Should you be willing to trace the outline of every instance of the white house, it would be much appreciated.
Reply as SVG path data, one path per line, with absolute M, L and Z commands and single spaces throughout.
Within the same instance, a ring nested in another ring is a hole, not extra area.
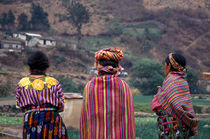
M 25 41 L 25 46 L 33 47 L 36 46 L 43 47 L 56 46 L 56 40 L 50 37 L 41 37 L 43 36 L 39 34 L 29 33 L 13 33 L 13 37 L 16 38 L 20 39 L 24 41 Z
M 28 41 L 26 41 L 26 46 L 32 47 L 36 46 L 43 47 L 47 47 L 56 46 L 56 40 L 52 38 L 42 37 L 36 37 L 38 38 L 33 38 Z
M 42 37 L 40 38 L 39 39 L 39 46 L 42 47 L 52 46 L 56 46 L 56 40 L 52 38 L 48 37 Z
M 21 51 L 25 49 L 24 48 L 21 42 L 20 41 L 6 40 L 1 40 L 0 47 L 0 49 L 2 49 L 6 50 L 10 52 L 16 51 L 17 52 L 23 52 Z
M 39 34 L 29 33 L 13 33 L 13 37 L 16 38 L 18 38 L 22 40 L 27 41 L 33 38 L 40 37 L 41 37 L 43 36 Z

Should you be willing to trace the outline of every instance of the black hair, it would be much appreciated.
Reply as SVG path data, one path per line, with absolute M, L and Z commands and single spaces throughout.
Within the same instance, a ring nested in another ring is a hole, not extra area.
M 99 64 L 103 66 L 112 66 L 113 68 L 117 68 L 119 64 L 120 63 L 113 60 L 111 60 L 101 59 L 100 61 L 99 59 Z M 104 71 L 99 71 L 99 74 L 103 75 L 107 74 L 111 74 L 112 73 L 108 73 Z
M 41 74 L 45 74 L 44 72 L 49 66 L 49 61 L 47 57 L 43 52 L 39 51 L 35 51 L 31 56 L 29 56 L 27 63 L 28 64 L 30 68 L 31 74 L 36 74 L 40 75 Z
M 186 66 L 186 61 L 185 57 L 180 54 L 176 53 L 172 54 L 172 56 L 177 63 L 181 65 L 181 66 L 185 68 Z M 171 64 L 169 58 L 169 56 L 167 56 L 165 60 L 165 62 L 167 65 Z M 178 71 L 178 70 L 173 68 L 173 66 L 171 66 L 171 70 L 174 71 Z

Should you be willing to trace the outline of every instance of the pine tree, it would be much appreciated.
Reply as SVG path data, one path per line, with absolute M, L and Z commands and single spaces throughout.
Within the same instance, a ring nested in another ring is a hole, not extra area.
M 33 2 L 31 9 L 31 20 L 30 22 L 32 26 L 32 29 L 38 30 L 39 29 L 45 29 L 43 30 L 49 29 L 50 25 L 49 24 L 48 17 L 48 13 L 46 12 L 44 12 L 43 8 L 39 5 L 35 5 Z
M 10 10 L 9 9 L 7 20 L 9 24 L 14 25 L 15 21 L 15 17 L 12 11 Z
M 0 22 L 2 29 L 5 29 L 5 27 L 8 23 L 7 17 L 7 13 L 2 13 L 0 18 Z
M 21 13 L 18 17 L 18 28 L 21 30 L 25 30 L 29 28 L 28 16 L 24 13 Z

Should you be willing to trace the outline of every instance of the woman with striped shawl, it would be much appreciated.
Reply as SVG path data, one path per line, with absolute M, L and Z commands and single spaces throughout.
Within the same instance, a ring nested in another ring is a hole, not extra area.
M 182 55 L 178 54 L 174 54 L 170 53 L 167 57 L 165 61 L 165 75 L 166 77 L 161 88 L 160 86 L 158 92 L 155 96 L 152 102 L 152 110 L 155 111 L 158 116 L 159 139 L 189 139 L 191 135 L 192 136 L 196 136 L 197 132 L 196 128 L 200 120 L 196 118 L 195 115 L 193 108 L 192 101 L 190 93 L 188 84 L 186 80 L 186 67 L 185 69 L 186 63 L 185 59 Z
M 134 118 L 133 99 L 128 84 L 124 81 L 118 77 L 121 70 L 121 66 L 120 66 L 119 62 L 123 57 L 123 52 L 118 48 L 108 48 L 97 52 L 95 55 L 95 66 L 98 71 L 98 77 L 93 77 L 91 81 L 87 83 L 83 93 L 83 103 L 81 111 L 81 127 L 80 131 L 81 139 L 135 139 L 135 123 Z

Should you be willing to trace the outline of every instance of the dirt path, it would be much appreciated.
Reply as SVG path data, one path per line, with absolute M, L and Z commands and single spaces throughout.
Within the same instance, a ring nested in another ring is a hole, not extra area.
M 187 51 L 190 47 L 191 50 L 193 46 L 197 46 L 195 44 L 199 41 L 204 37 L 209 34 L 210 34 L 210 32 L 207 32 L 203 34 L 197 38 L 191 43 L 187 46 L 184 46 L 183 51 Z

